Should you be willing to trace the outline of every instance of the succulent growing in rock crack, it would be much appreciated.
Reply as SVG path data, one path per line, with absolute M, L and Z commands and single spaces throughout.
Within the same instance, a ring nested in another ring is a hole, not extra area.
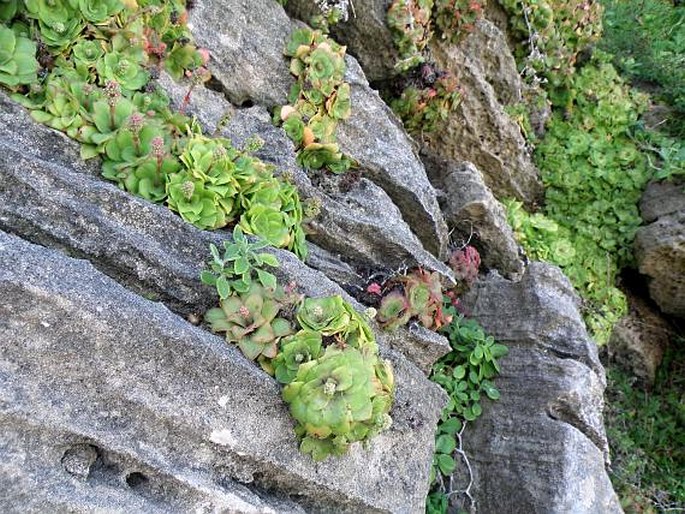
M 454 272 L 456 280 L 461 281 L 466 288 L 470 288 L 477 278 L 479 269 L 481 263 L 481 259 L 479 254 L 475 247 L 468 245 L 463 248 L 453 251 L 449 259 L 449 265 Z
M 196 178 L 186 170 L 172 174 L 166 188 L 167 192 L 167 203 L 169 208 L 179 213 L 183 219 L 201 229 L 215 229 L 223 227 L 228 223 L 225 209 L 220 205 L 217 193 L 208 189 L 204 181 Z
M 443 294 L 440 276 L 437 272 L 429 272 L 419 268 L 406 275 L 394 281 L 403 288 L 393 290 L 382 299 L 376 318 L 385 330 L 392 330 L 407 323 L 410 319 L 415 318 L 426 328 L 437 330 L 450 321 L 450 315 L 443 312 Z
M 415 67 L 424 61 L 422 53 L 432 36 L 431 23 L 431 14 L 434 0 L 394 0 L 387 11 L 387 22 L 399 54 L 400 60 L 395 66 L 396 71 L 403 72 Z
M 340 455 L 346 451 L 350 443 L 369 439 L 390 426 L 391 420 L 388 414 L 392 403 L 394 385 L 390 365 L 377 360 L 375 356 L 368 357 L 352 346 L 342 349 L 330 345 L 320 357 L 300 365 L 292 382 L 285 386 L 283 393 L 284 401 L 290 405 L 290 412 L 298 423 L 295 431 L 302 438 L 301 451 L 311 454 L 314 460 L 323 460 L 330 455 Z
M 339 295 L 318 298 L 306 298 L 299 307 L 296 314 L 297 320 L 304 329 L 318 332 L 325 336 L 334 336 L 340 344 L 351 346 L 361 351 L 366 355 L 371 355 L 377 353 L 377 346 L 372 332 L 366 321 Z
M 206 319 L 210 324 L 213 331 L 226 333 L 226 341 L 237 344 L 246 357 L 253 360 L 261 356 L 268 358 L 275 358 L 278 352 L 278 344 L 281 338 L 290 335 L 293 331 L 290 324 L 286 319 L 277 317 L 282 305 L 278 299 L 283 297 L 283 291 L 279 288 L 275 291 L 268 290 L 257 283 L 253 283 L 248 291 L 239 295 L 233 295 L 221 301 L 221 307 L 209 310 L 206 314 Z
M 279 353 L 272 361 L 275 377 L 280 383 L 285 384 L 292 382 L 296 375 L 300 365 L 318 358 L 322 352 L 322 338 L 321 333 L 307 330 L 300 330 L 300 331 L 281 340 Z
M 0 84 L 12 87 L 23 84 L 31 84 L 37 80 L 38 63 L 35 58 L 36 50 L 36 45 L 32 41 L 25 37 L 18 35 L 11 29 L 4 26 L 0 25 Z
M 283 124 L 283 128 L 298 148 L 298 164 L 308 169 L 316 169 L 327 168 L 336 173 L 341 173 L 353 166 L 353 161 L 342 154 L 335 140 L 335 131 L 338 121 L 347 119 L 351 113 L 350 86 L 343 81 L 345 70 L 345 47 L 341 46 L 318 30 L 298 29 L 292 35 L 284 53 L 291 57 L 290 71 L 298 80 L 291 89 L 288 99 L 290 104 L 277 109 L 274 114 L 274 122 Z

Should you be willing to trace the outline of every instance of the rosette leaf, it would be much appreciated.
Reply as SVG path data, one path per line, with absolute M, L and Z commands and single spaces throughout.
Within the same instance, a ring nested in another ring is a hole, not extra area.
M 273 246 L 281 248 L 288 246 L 291 241 L 291 237 L 290 230 L 293 224 L 290 220 L 288 215 L 284 213 L 277 207 L 256 203 L 249 208 L 240 218 L 240 227 L 247 233 L 259 236 L 267 241 Z
M 279 342 L 281 338 L 292 334 L 292 327 L 286 319 L 277 317 L 282 306 L 271 293 L 257 283 L 253 283 L 247 292 L 240 295 L 231 296 L 221 301 L 221 307 L 207 311 L 206 318 L 214 332 L 226 332 L 226 341 L 237 344 L 245 356 L 253 360 L 261 356 L 272 359 L 277 355 Z
M 411 318 L 411 314 L 407 300 L 403 292 L 399 291 L 394 291 L 384 296 L 378 309 L 376 319 L 383 328 L 387 330 L 393 330 L 408 323 L 409 319 Z
M 115 81 L 119 83 L 122 88 L 133 91 L 143 88 L 150 79 L 150 75 L 135 58 L 123 53 L 117 51 L 113 51 L 106 54 L 96 62 L 96 67 L 101 81 Z
M 299 323 L 305 329 L 318 332 L 325 336 L 331 336 L 345 331 L 350 321 L 351 317 L 347 309 L 344 301 L 340 295 L 318 298 L 306 298 L 298 308 L 296 316 Z
M 302 330 L 281 340 L 280 345 L 280 351 L 272 363 L 276 379 L 283 384 L 287 384 L 293 381 L 300 365 L 318 358 L 322 352 L 322 338 L 320 333 L 306 330 Z
M 22 84 L 29 84 L 37 81 L 37 75 L 38 63 L 35 58 L 36 50 L 35 43 L 25 37 L 16 35 L 12 29 L 0 25 L 0 84 L 12 87 Z
M 225 211 L 220 205 L 217 193 L 206 188 L 204 182 L 193 177 L 187 172 L 174 173 L 167 185 L 167 203 L 169 208 L 179 213 L 183 219 L 202 229 L 216 229 L 225 226 L 228 222 Z
M 338 163 L 344 158 L 339 150 L 337 143 L 312 143 L 303 148 L 298 154 L 296 160 L 303 167 L 309 169 L 318 169 Z
M 103 23 L 123 9 L 124 6 L 120 0 L 79 0 L 79 8 L 83 17 L 88 21 L 96 24 Z

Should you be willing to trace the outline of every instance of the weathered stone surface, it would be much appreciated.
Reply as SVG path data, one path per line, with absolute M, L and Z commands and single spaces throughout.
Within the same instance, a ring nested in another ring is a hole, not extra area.
M 3 493 L 0 510 L 36 505 L 52 510 L 66 505 L 79 512 L 100 508 L 167 512 L 208 511 L 256 512 L 269 506 L 274 512 L 307 510 L 419 512 L 423 505 L 435 423 L 442 403 L 442 393 L 405 359 L 387 349 L 383 353 L 392 360 L 398 377 L 393 428 L 371 441 L 367 450 L 356 444 L 348 456 L 316 465 L 299 451 L 290 418 L 276 382 L 220 339 L 186 322 L 161 305 L 139 297 L 94 269 L 91 265 L 0 232 L 0 339 L 5 342 L 0 349 L 0 424 L 5 435 L 0 460 Z M 276 495 L 296 495 L 297 500 L 271 500 Z
M 481 172 L 471 163 L 464 162 L 457 164 L 445 164 L 445 169 L 449 170 L 442 179 L 442 192 L 441 204 L 448 225 L 452 230 L 452 239 L 468 242 L 478 248 L 484 265 L 490 269 L 495 269 L 508 278 L 515 279 L 520 277 L 525 269 L 519 253 L 519 248 L 512 230 L 508 223 L 505 210 L 484 183 Z
M 351 100 L 354 113 L 338 127 L 337 137 L 342 151 L 359 162 L 363 174 L 384 189 L 402 213 L 404 218 L 419 238 L 427 250 L 439 257 L 446 258 L 448 240 L 447 227 L 439 207 L 435 190 L 428 180 L 423 165 L 413 150 L 412 145 L 401 124 L 375 91 L 370 88 L 359 65 L 348 56 L 346 78 L 351 86 Z
M 518 198 L 530 204 L 541 195 L 542 187 L 535 167 L 519 126 L 507 115 L 501 102 L 515 102 L 521 99 L 522 84 L 518 75 L 513 57 L 501 32 L 487 20 L 482 20 L 476 25 L 476 29 L 460 46 L 437 44 L 432 45 L 433 56 L 440 67 L 456 75 L 464 92 L 461 104 L 445 123 L 426 139 L 424 144 L 441 157 L 455 162 L 464 161 L 472 162 L 483 174 L 486 183 L 497 198 Z
M 502 399 L 488 404 L 482 416 L 467 429 L 464 435 L 464 444 L 473 469 L 474 483 L 472 491 L 479 512 L 501 512 L 503 508 L 512 513 L 619 513 L 621 509 L 604 468 L 608 448 L 602 420 L 603 394 L 605 383 L 604 371 L 598 359 L 596 346 L 588 337 L 578 309 L 579 301 L 570 284 L 558 268 L 543 263 L 531 263 L 521 281 L 511 282 L 493 274 L 479 281 L 463 300 L 464 306 L 489 334 L 509 347 L 511 353 L 501 361 L 502 373 L 495 381 Z
M 215 78 L 220 81 L 229 100 L 236 105 L 242 105 L 249 102 L 270 107 L 284 103 L 292 82 L 286 61 L 283 56 L 283 50 L 292 30 L 297 28 L 277 2 L 264 0 L 224 0 L 216 1 L 196 2 L 190 13 L 188 23 L 199 46 L 209 49 L 211 53 L 210 68 Z
M 633 294 L 628 294 L 630 312 L 618 322 L 613 328 L 607 350 L 609 361 L 625 370 L 638 379 L 640 385 L 648 389 L 654 384 L 657 370 L 662 361 L 664 351 L 668 347 L 672 329 L 655 308 L 650 305 L 644 300 Z
M 191 20 L 194 33 L 199 43 L 208 48 L 213 56 L 209 64 L 211 71 L 219 81 L 229 100 L 239 105 L 249 98 L 252 102 L 268 108 L 286 103 L 287 90 L 293 82 L 283 52 L 289 33 L 301 25 L 289 19 L 282 9 L 272 0 L 258 0 L 248 3 L 237 0 L 228 0 L 221 2 L 205 2 L 192 10 Z M 338 138 L 341 149 L 359 162 L 360 172 L 384 190 L 401 211 L 403 217 L 428 251 L 439 257 L 446 257 L 447 243 L 447 229 L 438 205 L 436 194 L 425 175 L 425 170 L 413 151 L 410 141 L 389 109 L 369 86 L 354 58 L 347 57 L 347 79 L 351 84 L 352 116 L 338 127 Z M 231 22 L 226 24 L 226 12 L 231 12 Z
M 448 267 L 426 250 L 404 220 L 398 208 L 384 191 L 373 182 L 364 178 L 349 181 L 347 177 L 330 174 L 317 174 L 317 188 L 308 175 L 296 162 L 293 144 L 282 130 L 273 125 L 265 108 L 258 106 L 245 109 L 236 109 L 218 93 L 201 88 L 194 92 L 186 111 L 196 116 L 208 133 L 215 133 L 230 138 L 237 146 L 243 146 L 250 136 L 258 136 L 266 143 L 256 154 L 259 158 L 275 166 L 278 173 L 287 173 L 297 186 L 303 198 L 318 199 L 321 205 L 320 213 L 308 225 L 308 239 L 331 252 L 345 256 L 348 261 L 352 260 L 369 267 L 398 269 L 404 266 L 410 267 L 419 265 L 432 270 L 437 270 L 450 279 L 452 274 Z M 160 83 L 176 104 L 180 104 L 185 94 L 185 88 L 173 83 L 168 76 L 162 76 Z M 351 182 L 343 188 L 345 181 Z
M 650 278 L 649 287 L 650 295 L 664 313 L 685 318 L 685 182 L 665 182 L 660 184 L 654 183 L 649 185 L 640 204 L 644 221 L 650 223 L 638 229 L 635 241 L 635 253 L 640 272 Z

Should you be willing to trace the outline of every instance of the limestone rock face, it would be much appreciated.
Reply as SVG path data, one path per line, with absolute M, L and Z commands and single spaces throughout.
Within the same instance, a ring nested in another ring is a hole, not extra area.
M 501 360 L 502 374 L 494 381 L 502 395 L 500 401 L 489 403 L 482 414 L 464 433 L 464 444 L 473 469 L 474 485 L 471 493 L 478 500 L 478 512 L 500 512 L 504 505 L 511 513 L 620 513 L 621 509 L 604 467 L 608 456 L 608 448 L 602 420 L 603 396 L 605 385 L 604 371 L 598 359 L 596 345 L 587 335 L 578 307 L 579 303 L 571 285 L 558 268 L 543 263 L 531 263 L 521 281 L 511 282 L 493 274 L 479 281 L 463 301 L 465 307 L 490 335 L 510 348 L 510 354 Z
M 633 295 L 628 295 L 630 312 L 614 326 L 607 349 L 608 357 L 611 363 L 619 366 L 638 379 L 641 386 L 649 390 L 654 383 L 658 367 L 661 363 L 673 330 L 656 309 L 645 300 Z
M 212 56 L 209 67 L 228 99 L 234 104 L 241 105 L 248 101 L 268 108 L 285 104 L 288 90 L 293 81 L 283 51 L 291 32 L 301 25 L 290 20 L 280 6 L 271 0 L 258 0 L 247 3 L 239 0 L 227 0 L 220 2 L 204 2 L 191 11 L 190 21 L 198 43 L 209 49 Z M 410 141 L 390 110 L 369 86 L 360 68 L 352 58 L 348 57 L 346 79 L 351 85 L 352 116 L 338 127 L 338 139 L 342 151 L 358 161 L 361 174 L 383 189 L 400 210 L 404 219 L 428 251 L 439 257 L 446 257 L 448 238 L 445 222 L 440 211 L 435 191 L 427 179 L 423 166 L 415 154 Z M 227 24 L 225 16 L 231 12 L 231 21 Z
M 515 279 L 519 278 L 525 269 L 519 253 L 519 247 L 512 230 L 507 221 L 505 208 L 497 200 L 485 184 L 481 172 L 470 162 L 464 162 L 456 165 L 444 164 L 449 173 L 443 173 L 441 183 L 442 196 L 441 203 L 448 226 L 453 230 L 452 235 L 453 240 L 460 240 L 478 247 L 483 264 L 489 269 L 495 269 L 508 278 Z
M 164 512 L 211 511 L 265 512 L 316 510 L 416 512 L 422 507 L 432 446 L 433 430 L 443 397 L 408 360 L 386 350 L 399 376 L 393 429 L 372 440 L 367 450 L 358 445 L 347 456 L 316 465 L 298 450 L 292 422 L 275 381 L 222 340 L 176 316 L 160 304 L 135 295 L 88 264 L 0 232 L 0 327 L 2 372 L 0 418 L 4 436 L 0 462 L 3 490 L 0 508 L 5 512 L 17 505 L 83 512 L 95 509 Z
M 492 23 L 482 19 L 476 26 L 476 30 L 465 39 L 464 44 L 457 46 L 433 45 L 433 54 L 440 68 L 448 70 L 457 76 L 463 92 L 461 104 L 453 115 L 428 138 L 424 144 L 441 157 L 449 161 L 470 161 L 482 172 L 485 182 L 497 198 L 515 198 L 531 203 L 540 197 L 542 189 L 538 173 L 519 127 L 504 111 L 505 106 L 522 100 L 523 85 L 516 70 L 516 66 L 503 34 Z
M 647 224 L 638 230 L 635 241 L 635 253 L 640 272 L 649 277 L 649 290 L 652 298 L 664 313 L 685 318 L 685 191 L 685 183 L 681 182 L 650 183 L 644 194 L 640 206 L 643 219 Z

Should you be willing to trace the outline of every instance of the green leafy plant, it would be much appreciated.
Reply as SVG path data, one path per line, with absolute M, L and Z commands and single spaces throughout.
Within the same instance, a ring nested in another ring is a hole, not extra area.
M 562 99 L 557 99 L 553 93 L 558 89 L 564 89 L 573 73 L 579 54 L 598 40 L 601 34 L 602 7 L 596 0 L 501 0 L 501 4 L 509 15 L 511 32 L 521 40 L 516 50 L 517 62 L 525 75 L 531 77 L 540 72 L 547 81 L 547 89 L 553 101 L 558 105 L 563 105 Z
M 457 43 L 463 39 L 468 34 L 473 31 L 476 22 L 483 16 L 483 12 L 486 5 L 486 0 L 435 0 L 434 13 L 434 20 L 442 38 L 447 40 L 452 43 Z
M 192 45 L 184 3 L 179 0 L 98 1 L 88 0 L 28 0 L 22 3 L 3 1 L 1 19 L 13 27 L 0 26 L 0 82 L 16 90 L 25 83 L 33 85 L 13 97 L 30 109 L 35 119 L 63 132 L 82 143 L 81 154 L 84 159 L 98 157 L 102 158 L 102 175 L 123 189 L 154 202 L 164 202 L 187 221 L 205 230 L 239 224 L 244 232 L 264 237 L 271 245 L 291 250 L 304 259 L 307 252 L 302 223 L 302 208 L 296 188 L 273 175 L 273 169 L 247 153 L 236 150 L 227 139 L 204 137 L 199 127 L 181 112 L 172 112 L 168 98 L 152 80 L 163 66 L 175 79 L 186 75 L 193 86 L 212 76 L 204 67 L 209 57 L 208 52 Z M 330 111 L 341 116 L 346 99 L 344 90 L 329 101 Z M 37 82 L 36 44 L 28 38 L 39 40 L 38 58 L 46 66 Z
M 431 28 L 431 17 L 434 0 L 394 0 L 387 10 L 387 23 L 393 37 L 400 59 L 395 65 L 395 69 L 400 72 L 405 72 L 417 66 L 425 61 L 424 51 L 433 34 Z
M 258 239 L 252 242 L 247 238 L 240 227 L 236 226 L 233 230 L 233 236 L 232 241 L 223 241 L 224 250 L 222 255 L 214 244 L 209 244 L 212 258 L 209 268 L 201 273 L 201 281 L 208 285 L 215 286 L 220 299 L 225 300 L 233 295 L 247 293 L 255 282 L 266 288 L 274 290 L 277 288 L 277 279 L 273 274 L 265 270 L 262 266 L 279 267 L 278 259 L 270 253 L 259 252 L 269 245 L 265 240 Z
M 305 28 L 294 31 L 287 45 L 285 55 L 291 58 L 290 72 L 298 79 L 289 92 L 289 104 L 277 109 L 274 114 L 274 121 L 281 124 L 298 149 L 297 162 L 305 168 L 315 170 L 324 168 L 340 174 L 353 166 L 353 161 L 341 153 L 335 139 L 335 129 L 339 120 L 347 119 L 351 113 L 350 100 L 350 85 L 343 80 L 345 69 L 345 48 L 326 36 L 322 31 Z
M 209 310 L 204 317 L 214 332 L 226 332 L 226 340 L 237 345 L 248 358 L 258 360 L 263 369 L 285 385 L 283 397 L 297 423 L 296 432 L 301 440 L 300 449 L 318 461 L 333 455 L 343 455 L 352 442 L 367 441 L 391 424 L 389 413 L 393 401 L 394 379 L 391 365 L 378 357 L 378 350 L 373 333 L 366 320 L 339 296 L 300 299 L 292 285 L 285 290 L 279 286 L 275 277 L 263 269 L 264 265 L 277 266 L 279 261 L 269 254 L 258 252 L 267 244 L 263 241 L 249 242 L 238 226 L 234 230 L 234 243 L 224 242 L 225 251 L 222 256 L 214 245 L 210 247 L 213 260 L 210 269 L 201 274 L 202 282 L 216 287 L 220 300 L 220 307 Z M 295 313 L 289 307 L 299 302 Z
M 37 80 L 37 75 L 38 63 L 35 58 L 36 50 L 36 45 L 32 41 L 25 37 L 17 34 L 10 28 L 0 25 L 0 84 L 10 87 L 13 87 L 24 84 L 31 84 Z
M 281 338 L 292 334 L 293 330 L 288 320 L 277 316 L 282 306 L 282 302 L 285 298 L 285 293 L 278 287 L 274 290 L 265 288 L 257 283 L 252 283 L 247 292 L 237 295 L 231 295 L 227 298 L 221 300 L 221 307 L 212 309 L 206 313 L 205 318 L 214 332 L 225 332 L 227 342 L 236 344 L 247 358 L 254 360 L 261 356 L 272 359 L 278 354 L 278 344 Z
M 392 402 L 393 380 L 389 365 L 376 359 L 364 356 L 362 352 L 352 346 L 342 349 L 330 345 L 321 357 L 300 365 L 294 380 L 283 389 L 283 398 L 290 407 L 290 412 L 298 423 L 296 433 L 302 438 L 301 451 L 311 454 L 314 460 L 322 460 L 331 455 L 341 455 L 346 451 L 350 443 L 369 439 L 389 426 L 391 422 L 389 412 Z
M 613 61 L 626 77 L 637 82 L 647 82 L 657 87 L 653 94 L 657 98 L 668 103 L 674 110 L 662 127 L 673 136 L 685 137 L 685 53 L 685 10 L 675 2 L 664 0 L 630 0 L 626 1 L 604 0 L 605 13 L 603 21 L 604 33 L 599 46 L 614 56 Z
M 625 512 L 665 512 L 685 506 L 685 405 L 683 373 L 685 363 L 682 352 L 677 349 L 678 341 L 674 340 L 674 346 L 667 351 L 653 388 L 648 391 L 642 390 L 634 383 L 634 379 L 610 362 L 607 368 L 607 385 L 604 417 L 612 456 L 612 464 L 609 474 Z
M 546 204 L 544 213 L 527 214 L 517 202 L 507 203 L 509 220 L 519 240 L 533 258 L 554 262 L 561 267 L 586 301 L 584 307 L 585 319 L 594 338 L 601 344 L 607 341 L 614 323 L 627 312 L 625 297 L 614 285 L 620 268 L 632 264 L 632 241 L 641 221 L 636 205 L 650 175 L 645 157 L 632 138 L 631 129 L 644 106 L 644 98 L 627 90 L 604 54 L 597 51 L 591 62 L 572 78 L 565 113 L 553 113 L 546 136 L 537 146 L 535 156 L 545 187 Z
M 445 309 L 451 317 L 451 321 L 440 330 L 449 338 L 452 351 L 434 364 L 430 379 L 440 385 L 449 394 L 449 402 L 442 412 L 436 433 L 435 453 L 431 471 L 431 491 L 427 499 L 426 509 L 428 513 L 442 514 L 447 511 L 449 495 L 454 493 L 450 488 L 450 481 L 444 479 L 451 476 L 457 468 L 456 453 L 463 459 L 467 459 L 461 444 L 463 432 L 468 422 L 473 421 L 482 414 L 484 399 L 496 400 L 500 398 L 500 393 L 491 380 L 501 371 L 498 360 L 508 354 L 507 347 L 494 341 L 475 321 L 466 319 L 456 311 L 449 298 L 445 297 Z
M 444 122 L 453 111 L 457 108 L 461 101 L 461 91 L 456 77 L 450 73 L 435 71 L 425 64 L 421 71 L 422 81 L 417 85 L 410 85 L 403 90 L 399 98 L 390 99 L 390 106 L 402 121 L 407 131 L 415 135 L 433 131 L 438 127 L 440 122 Z M 431 76 L 426 85 L 424 76 Z

